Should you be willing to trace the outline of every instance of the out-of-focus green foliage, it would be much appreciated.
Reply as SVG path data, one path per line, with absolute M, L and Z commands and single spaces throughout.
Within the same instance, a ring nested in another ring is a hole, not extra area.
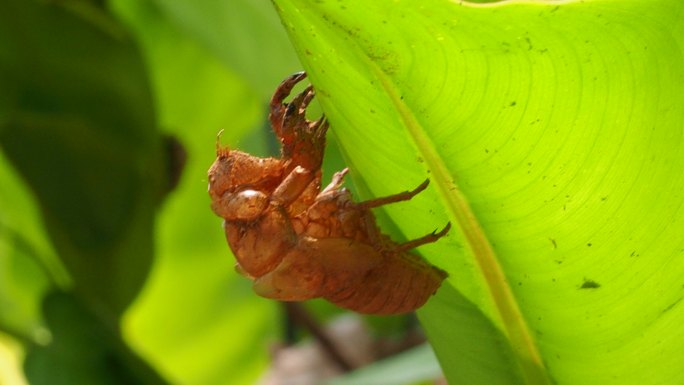
M 127 307 L 143 285 L 152 259 L 152 222 L 167 176 L 163 166 L 162 142 L 158 132 L 145 69 L 133 42 L 117 24 L 99 9 L 83 4 L 73 8 L 44 6 L 38 3 L 10 1 L 2 13 L 2 66 L 3 100 L 0 139 L 4 154 L 22 175 L 36 196 L 50 237 L 80 296 L 110 316 L 117 317 Z
M 330 381 L 326 385 L 402 385 L 433 384 L 435 379 L 441 376 L 441 369 L 438 364 L 430 345 L 426 343 L 394 356 L 360 369 L 349 374 Z
M 83 1 L 48 4 L 16 1 L 2 6 L 1 58 L 3 86 L 0 120 L 3 150 L 23 173 L 32 192 L 28 191 L 7 164 L 3 164 L 1 242 L 3 248 L 0 287 L 2 330 L 32 343 L 54 343 L 31 351 L 27 371 L 36 382 L 50 361 L 65 354 L 52 346 L 64 343 L 69 328 L 78 327 L 78 321 L 50 324 L 53 341 L 43 328 L 38 306 L 46 289 L 55 284 L 65 289 L 75 287 L 80 294 L 74 301 L 86 300 L 115 337 L 118 321 L 111 317 L 124 309 L 144 282 L 152 255 L 152 217 L 158 214 L 157 260 L 145 290 L 125 319 L 125 340 L 145 355 L 173 382 L 229 384 L 252 383 L 266 365 L 268 338 L 278 326 L 273 304 L 255 298 L 247 281 L 236 279 L 230 254 L 221 233 L 220 220 L 209 211 L 206 193 L 206 169 L 213 160 L 215 134 L 225 127 L 224 141 L 233 145 L 240 143 L 255 151 L 266 152 L 262 136 L 240 141 L 250 129 L 261 131 L 265 100 L 197 40 L 175 24 L 151 2 L 112 2 L 120 23 L 103 9 Z M 168 172 L 161 131 L 174 133 L 189 154 L 182 182 L 158 212 L 157 205 Z M 37 211 L 41 211 L 58 249 L 54 252 L 43 235 Z M 275 15 L 271 9 L 271 28 L 279 28 Z M 29 199 L 35 193 L 39 207 Z
M 199 0 L 188 2 L 169 0 L 154 0 L 149 3 L 159 10 L 165 19 L 177 26 L 181 32 L 203 46 L 225 66 L 249 84 L 251 90 L 265 100 L 270 97 L 274 87 L 284 78 L 283 74 L 289 74 L 301 70 L 298 59 L 270 2 L 266 1 L 240 0 L 223 1 Z M 121 0 L 114 0 L 121 4 Z
M 222 142 L 264 153 L 265 148 L 260 136 L 245 138 L 250 129 L 270 134 L 261 124 L 265 116 L 265 100 L 247 84 L 226 67 L 225 63 L 191 34 L 168 18 L 164 10 L 152 2 L 118 1 L 113 4 L 116 11 L 135 32 L 139 38 L 152 79 L 161 125 L 180 139 L 189 153 L 182 181 L 159 216 L 157 264 L 146 290 L 126 318 L 126 333 L 130 341 L 174 381 L 185 383 L 230 384 L 251 383 L 266 367 L 268 344 L 278 326 L 275 305 L 254 296 L 248 281 L 240 278 L 233 270 L 233 261 L 221 230 L 221 221 L 211 212 L 206 191 L 206 171 L 215 158 L 214 143 L 218 129 L 225 129 Z
M 52 341 L 46 346 L 37 346 L 30 350 L 25 360 L 25 369 L 28 380 L 33 385 L 116 384 L 140 384 L 161 385 L 166 383 L 126 346 L 98 317 L 94 316 L 80 300 L 69 294 L 56 291 L 48 294 L 44 300 L 44 315 L 48 326 L 53 332 Z

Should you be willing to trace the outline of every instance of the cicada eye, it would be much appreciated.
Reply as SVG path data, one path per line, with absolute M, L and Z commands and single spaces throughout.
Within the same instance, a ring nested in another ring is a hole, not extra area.
M 262 192 L 254 190 L 244 190 L 238 193 L 232 195 L 230 202 L 230 207 L 232 208 L 233 214 L 236 220 L 252 220 L 257 218 L 261 215 L 268 205 L 269 198 Z
M 267 195 L 260 191 L 248 189 L 234 193 L 226 192 L 218 199 L 212 201 L 212 208 L 216 214 L 229 221 L 250 221 L 255 220 L 260 217 L 268 206 L 269 200 Z

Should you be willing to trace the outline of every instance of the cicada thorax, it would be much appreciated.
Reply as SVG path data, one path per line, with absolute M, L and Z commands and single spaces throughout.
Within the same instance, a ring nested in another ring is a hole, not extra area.
M 373 238 L 368 236 L 375 231 L 374 223 L 369 223 L 366 214 L 361 210 L 356 209 L 347 203 L 351 203 L 351 196 L 348 191 L 343 190 L 336 194 L 320 194 L 312 205 L 299 215 L 293 218 L 293 227 L 298 235 L 319 238 L 345 238 L 371 244 Z

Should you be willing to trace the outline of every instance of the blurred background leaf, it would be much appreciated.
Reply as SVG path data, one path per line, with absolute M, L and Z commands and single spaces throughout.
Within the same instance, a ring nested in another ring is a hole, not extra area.
M 136 33 L 144 49 L 162 125 L 180 138 L 189 153 L 184 175 L 176 191 L 166 204 L 159 218 L 157 263 L 145 292 L 127 316 L 125 329 L 129 340 L 175 382 L 184 383 L 229 384 L 252 383 L 266 366 L 268 341 L 277 327 L 278 318 L 273 304 L 254 298 L 249 282 L 238 278 L 233 268 L 234 262 L 226 245 L 219 219 L 209 209 L 209 201 L 206 191 L 206 171 L 215 158 L 214 143 L 218 129 L 225 129 L 222 141 L 263 154 L 268 150 L 258 134 L 243 140 L 252 132 L 261 132 L 265 113 L 265 101 L 198 40 L 170 20 L 154 2 L 118 1 L 113 3 L 115 11 Z
M 155 5 L 165 18 L 177 26 L 185 34 L 214 54 L 218 60 L 242 79 L 264 100 L 269 100 L 275 86 L 284 78 L 283 74 L 289 74 L 301 70 L 297 57 L 270 2 L 266 1 L 241 0 L 223 1 L 201 0 L 190 2 L 181 2 L 170 0 L 154 0 L 150 3 Z
M 37 198 L 50 237 L 80 296 L 114 319 L 128 306 L 143 285 L 152 260 L 152 221 L 166 179 L 161 156 L 162 145 L 156 126 L 145 70 L 135 47 L 115 22 L 97 8 L 79 2 L 76 8 L 42 5 L 33 1 L 10 1 L 2 15 L 2 45 L 3 113 L 0 123 L 0 142 L 4 153 L 23 176 Z
M 163 380 L 123 344 L 119 337 L 103 324 L 99 318 L 91 313 L 78 298 L 66 293 L 57 291 L 47 294 L 44 303 L 44 312 L 48 327 L 54 331 L 52 342 L 46 346 L 34 346 L 29 351 L 24 364 L 28 380 L 35 385 L 110 384 L 144 384 L 159 385 L 167 383 Z
M 429 344 L 426 343 L 386 359 L 377 362 L 351 373 L 332 380 L 327 383 L 329 385 L 396 385 L 425 384 L 432 384 L 436 378 L 441 377 L 441 369 L 433 352 Z

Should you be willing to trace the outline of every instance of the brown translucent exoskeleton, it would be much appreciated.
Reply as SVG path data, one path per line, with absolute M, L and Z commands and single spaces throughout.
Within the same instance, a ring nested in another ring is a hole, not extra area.
M 426 188 L 428 180 L 411 191 L 358 203 L 353 201 L 349 191 L 341 187 L 347 168 L 335 174 L 331 183 L 321 190 L 321 167 L 328 124 L 325 118 L 310 122 L 305 116 L 306 109 L 315 94 L 311 85 L 287 103 L 283 102 L 294 86 L 307 76 L 303 72 L 292 75 L 278 87 L 271 101 L 270 121 L 282 147 L 281 158 L 262 158 L 216 145 L 217 158 L 209 170 L 209 190 L 213 211 L 224 219 L 224 229 L 228 243 L 237 260 L 237 271 L 254 281 L 254 289 L 260 296 L 285 301 L 298 301 L 322 297 L 342 307 L 367 314 L 398 314 L 418 309 L 438 289 L 447 274 L 409 251 L 418 246 L 436 241 L 449 231 L 449 224 L 442 230 L 405 243 L 396 243 L 380 232 L 371 209 L 386 204 L 408 200 Z

